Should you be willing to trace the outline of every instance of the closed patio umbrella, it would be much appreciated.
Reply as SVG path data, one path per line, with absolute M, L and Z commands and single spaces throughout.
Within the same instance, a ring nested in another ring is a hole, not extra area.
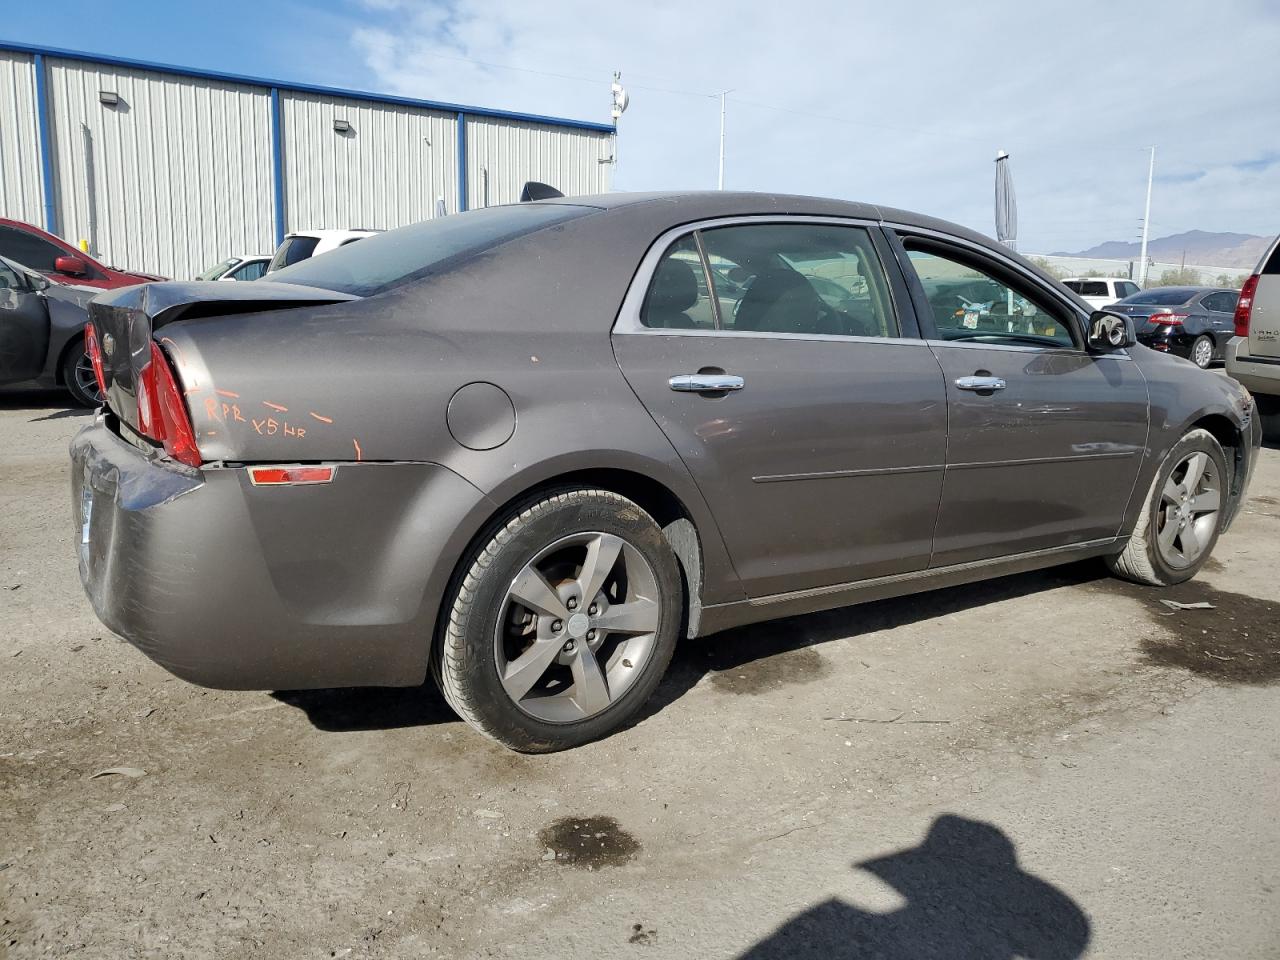
M 1017 228 L 1017 204 L 1009 164 L 1009 154 L 1001 149 L 996 155 L 995 196 L 995 223 L 997 240 L 1016 250 Z

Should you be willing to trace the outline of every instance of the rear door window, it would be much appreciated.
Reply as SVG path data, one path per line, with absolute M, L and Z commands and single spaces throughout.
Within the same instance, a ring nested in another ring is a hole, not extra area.
M 1204 297 L 1201 302 L 1204 307 L 1211 311 L 1221 313 L 1233 313 L 1239 295 L 1223 291 L 1210 294 Z
M 640 315 L 644 326 L 674 328 L 713 328 L 731 332 L 809 336 L 898 337 L 899 331 L 887 281 L 870 235 L 863 227 L 808 223 L 739 224 L 705 230 L 676 242 L 660 262 Z

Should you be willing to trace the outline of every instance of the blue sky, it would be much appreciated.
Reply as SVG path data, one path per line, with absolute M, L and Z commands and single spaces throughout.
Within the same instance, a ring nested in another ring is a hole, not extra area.
M 40 4 L 11 4 L 1 32 L 7 39 L 267 76 L 596 120 L 607 120 L 610 72 L 621 69 L 633 103 L 621 123 L 616 187 L 623 189 L 711 188 L 716 178 L 719 90 L 728 89 L 727 187 L 821 194 L 912 208 L 992 232 L 992 161 L 997 149 L 1010 150 L 1020 209 L 1020 249 L 1038 253 L 1137 238 L 1146 178 L 1146 145 L 1159 145 L 1151 230 L 1156 237 L 1192 228 L 1272 234 L 1280 228 L 1280 6 L 1261 0 L 1049 4 L 920 0 L 911 4 L 808 2 L 712 4 L 546 0 L 540 4 L 430 0 L 343 0 L 202 5 L 62 0 L 56 22 Z

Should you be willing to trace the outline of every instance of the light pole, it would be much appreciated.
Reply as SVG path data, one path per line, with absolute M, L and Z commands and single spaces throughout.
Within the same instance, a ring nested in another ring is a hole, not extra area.
M 727 90 L 720 93 L 720 124 L 719 159 L 717 189 L 722 191 L 724 187 L 725 136 L 726 95 L 733 90 Z
M 1148 273 L 1148 262 L 1147 257 L 1149 230 L 1149 223 L 1156 148 L 1153 144 L 1150 148 L 1150 161 L 1142 235 L 1141 241 L 1139 286 L 1145 287 Z

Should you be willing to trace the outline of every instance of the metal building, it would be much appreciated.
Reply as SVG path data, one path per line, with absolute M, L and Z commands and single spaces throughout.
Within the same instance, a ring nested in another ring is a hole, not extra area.
M 608 125 L 234 75 L 0 41 L 0 215 L 34 223 L 74 243 L 85 241 L 94 255 L 114 266 L 185 279 L 232 253 L 270 253 L 287 231 L 342 227 L 391 228 L 432 217 L 442 203 L 446 213 L 515 200 L 527 180 L 545 181 L 570 194 L 608 191 L 614 128 Z

